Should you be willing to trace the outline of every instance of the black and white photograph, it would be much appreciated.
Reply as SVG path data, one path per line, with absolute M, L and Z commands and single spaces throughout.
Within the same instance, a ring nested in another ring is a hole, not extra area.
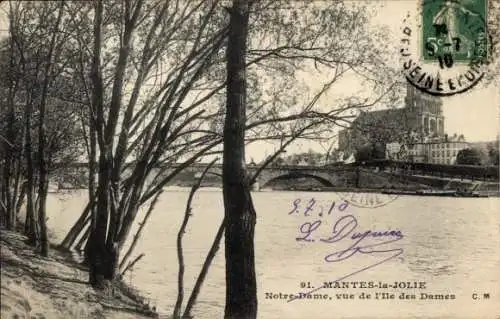
M 0 319 L 8 319 L 416 319 L 500 319 L 500 46 L 500 0 L 63 0 L 53 1 L 1 0 L 0 5 Z

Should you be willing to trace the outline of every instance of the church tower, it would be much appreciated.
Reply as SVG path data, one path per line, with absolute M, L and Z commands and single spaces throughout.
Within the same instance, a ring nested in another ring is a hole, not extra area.
M 407 83 L 407 92 L 405 100 L 405 106 L 410 112 L 414 121 L 414 125 L 412 125 L 417 132 L 421 134 L 423 138 L 434 137 L 444 137 L 444 117 L 442 113 L 442 101 L 439 97 L 424 93 L 419 90 L 409 83 Z

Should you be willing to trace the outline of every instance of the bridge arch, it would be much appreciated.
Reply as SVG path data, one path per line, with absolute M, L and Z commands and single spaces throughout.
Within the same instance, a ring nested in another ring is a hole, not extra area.
M 286 172 L 280 172 L 275 174 L 271 174 L 267 176 L 262 176 L 258 179 L 259 187 L 262 188 L 266 186 L 271 182 L 280 179 L 294 178 L 298 178 L 307 177 L 312 178 L 320 182 L 324 186 L 329 187 L 333 187 L 334 185 L 330 176 L 326 174 L 318 174 L 306 172 L 298 172 L 290 171 Z

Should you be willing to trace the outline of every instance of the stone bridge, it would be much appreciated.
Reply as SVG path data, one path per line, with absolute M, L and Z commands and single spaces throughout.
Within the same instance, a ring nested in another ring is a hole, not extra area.
M 404 180 L 436 187 L 434 181 L 430 182 L 428 177 L 441 179 L 445 182 L 456 178 L 487 181 L 498 183 L 498 167 L 465 166 L 461 165 L 443 165 L 423 163 L 412 163 L 381 160 L 363 163 L 360 167 L 360 174 L 355 174 L 356 166 L 350 165 L 304 166 L 287 165 L 283 166 L 269 166 L 261 171 L 254 186 L 254 189 L 265 188 L 271 181 L 279 179 L 290 179 L 308 177 L 316 180 L 326 187 L 353 187 L 359 183 L 368 187 L 388 185 L 392 185 L 396 176 L 398 180 L 404 175 Z M 54 181 L 62 188 L 86 188 L 88 183 L 88 168 L 87 163 L 77 163 L 65 168 L 59 175 L 54 177 Z M 209 164 L 192 164 L 178 173 L 167 185 L 192 186 Z M 209 171 L 203 182 L 204 186 L 221 186 L 222 164 L 215 164 Z M 167 167 L 161 174 L 160 178 L 178 169 L 181 164 L 174 164 Z M 247 168 L 250 174 L 254 174 L 260 167 L 248 164 Z M 149 175 L 151 179 L 160 171 L 159 167 Z
M 343 176 L 342 172 L 348 171 L 352 171 L 354 167 L 346 166 L 329 167 L 319 166 L 296 166 L 288 165 L 286 166 L 270 166 L 263 169 L 258 176 L 255 187 L 258 188 L 263 188 L 272 181 L 278 179 L 282 179 L 308 177 L 319 181 L 323 186 L 332 187 L 338 184 L 338 180 Z M 206 164 L 196 164 L 184 169 L 182 174 L 175 178 L 174 179 L 190 177 L 193 180 L 199 177 L 208 165 Z M 222 176 L 222 165 L 216 164 L 209 169 L 208 174 L 219 176 Z M 249 165 L 246 167 L 251 175 L 255 174 L 260 167 Z
M 341 180 L 346 179 L 344 172 L 353 170 L 353 167 L 349 166 L 323 167 L 325 166 L 293 166 L 270 166 L 262 170 L 257 178 L 254 188 L 258 189 L 264 187 L 274 180 L 281 179 L 308 177 L 319 181 L 323 186 L 332 187 L 340 183 L 345 184 Z M 63 178 L 63 184 L 71 188 L 85 188 L 87 183 L 87 164 L 81 163 L 67 169 Z M 200 177 L 203 171 L 207 168 L 208 164 L 194 164 L 185 168 L 175 176 L 169 184 L 188 186 Z M 204 181 L 204 183 L 221 185 L 222 168 L 222 164 L 216 164 L 211 167 Z M 168 167 L 161 175 L 166 176 L 181 165 L 175 164 Z M 247 168 L 250 174 L 255 174 L 259 168 L 258 166 L 248 165 Z M 154 172 L 150 175 L 156 175 L 158 171 Z

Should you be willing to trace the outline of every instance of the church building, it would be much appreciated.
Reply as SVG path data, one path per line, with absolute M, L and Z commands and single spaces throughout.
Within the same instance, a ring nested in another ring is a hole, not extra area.
M 347 154 L 353 154 L 360 148 L 369 144 L 374 145 L 381 149 L 385 152 L 386 145 L 394 142 L 403 144 L 412 143 L 422 143 L 432 139 L 433 140 L 443 139 L 445 135 L 444 130 L 444 118 L 442 110 L 442 100 L 438 97 L 423 93 L 410 84 L 407 84 L 407 92 L 404 101 L 404 107 L 400 108 L 393 108 L 368 112 L 362 111 L 358 117 L 353 121 L 349 129 L 342 130 L 339 134 L 339 150 Z

